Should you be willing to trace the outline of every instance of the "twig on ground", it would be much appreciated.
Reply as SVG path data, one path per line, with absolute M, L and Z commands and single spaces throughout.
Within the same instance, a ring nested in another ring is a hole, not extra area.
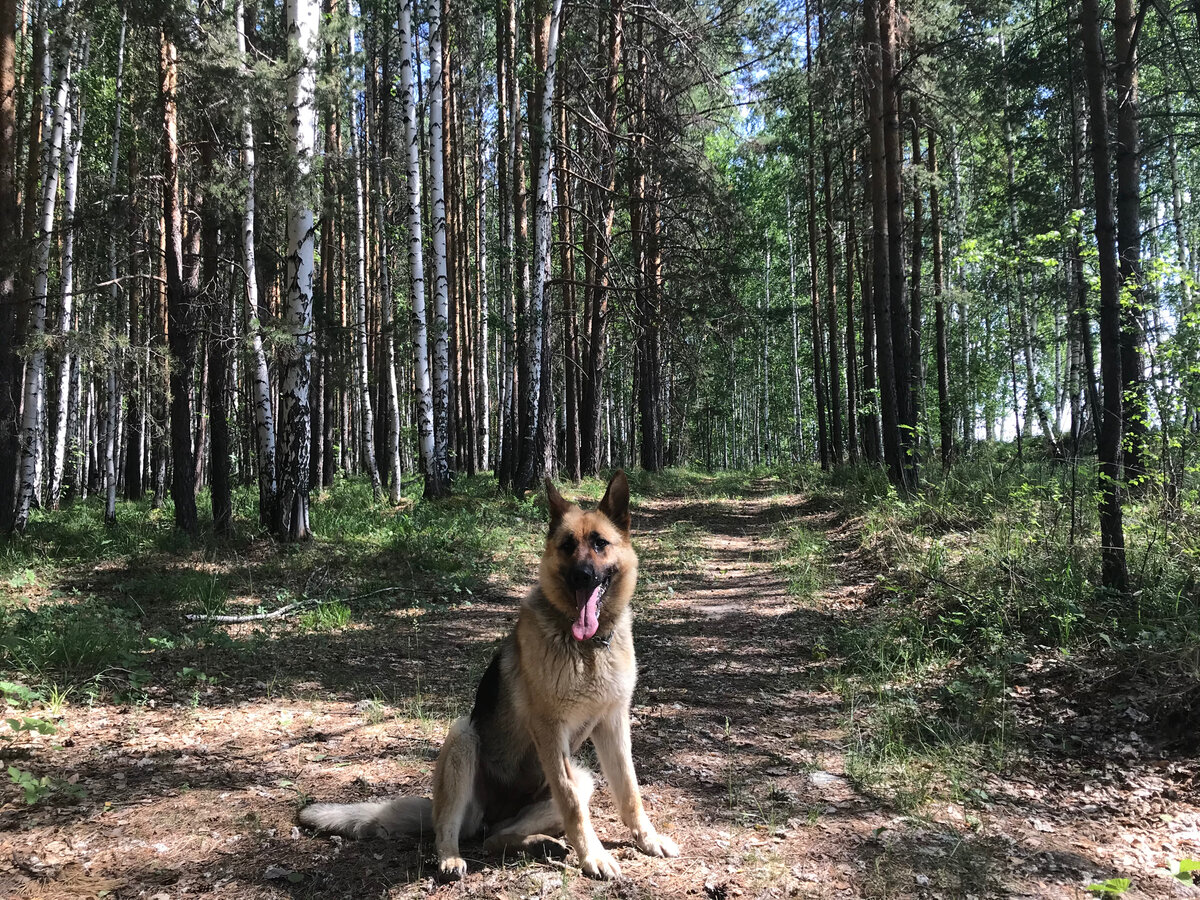
M 186 614 L 185 618 L 190 621 L 202 621 L 226 624 L 233 624 L 283 618 L 304 610 L 321 606 L 336 602 L 350 603 L 388 592 L 397 592 L 402 589 L 398 586 L 392 586 L 345 598 L 336 597 L 324 598 L 307 598 L 268 612 L 239 615 Z

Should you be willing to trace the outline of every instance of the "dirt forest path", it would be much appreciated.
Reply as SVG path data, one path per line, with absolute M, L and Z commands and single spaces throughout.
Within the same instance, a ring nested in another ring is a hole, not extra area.
M 471 870 L 459 885 L 439 885 L 432 879 L 432 848 L 388 840 L 344 841 L 319 838 L 294 827 L 295 808 L 313 799 L 343 801 L 428 792 L 436 750 L 452 717 L 466 712 L 493 645 L 512 625 L 523 585 L 500 583 L 466 600 L 407 608 L 394 597 L 362 610 L 348 625 L 318 633 L 284 625 L 260 636 L 251 655 L 233 656 L 216 644 L 174 677 L 188 688 L 151 688 L 143 700 L 73 703 L 53 740 L 56 770 L 87 790 L 79 804 L 5 804 L 0 810 L 0 897 L 219 898 L 676 898 L 680 900 L 797 897 L 1035 898 L 1086 897 L 1090 881 L 1136 874 L 1130 897 L 1200 897 L 1161 874 L 1162 859 L 1200 836 L 1200 809 L 1179 781 L 1196 769 L 1125 757 L 1035 756 L 1003 776 L 979 768 L 968 776 L 990 796 L 984 807 L 937 801 L 905 814 L 850 770 L 862 710 L 851 709 L 839 681 L 838 636 L 856 628 L 876 600 L 879 563 L 862 551 L 861 525 L 827 502 L 789 493 L 779 481 L 763 480 L 724 495 L 718 488 L 641 499 L 635 508 L 635 537 L 641 560 L 635 629 L 640 679 L 634 702 L 634 754 L 650 815 L 683 849 L 678 860 L 649 859 L 634 850 L 604 788 L 593 803 L 596 830 L 620 861 L 624 877 L 613 883 L 590 882 L 567 865 L 489 859 L 478 846 L 463 847 Z M 811 542 L 807 568 L 792 553 L 798 535 Z
M 1194 767 L 1178 769 L 1159 760 L 1122 759 L 1116 745 L 1095 748 L 1110 759 L 1032 754 L 1004 774 L 980 769 L 971 777 L 988 803 L 971 808 L 951 802 L 926 803 L 918 814 L 903 814 L 847 778 L 848 753 L 853 750 L 852 713 L 832 686 L 836 678 L 835 634 L 860 622 L 881 573 L 863 549 L 859 523 L 809 497 L 776 493 L 780 486 L 764 479 L 750 496 L 689 502 L 666 500 L 644 504 L 639 513 L 642 531 L 658 548 L 642 557 L 651 576 L 675 585 L 670 597 L 642 612 L 639 622 L 639 658 L 647 703 L 640 739 L 644 767 L 657 799 L 666 800 L 687 855 L 668 875 L 652 861 L 629 866 L 631 876 L 661 882 L 653 896 L 760 896 L 976 898 L 1052 898 L 1099 896 L 1086 887 L 1124 874 L 1135 876 L 1127 897 L 1198 897 L 1200 892 L 1167 878 L 1161 862 L 1182 846 L 1163 841 L 1162 825 L 1173 822 L 1185 842 L 1200 843 L 1198 801 L 1170 788 L 1168 775 L 1194 782 Z M 786 534 L 797 527 L 824 540 L 824 582 L 811 596 L 798 598 L 788 584 Z M 1076 738 L 1087 741 L 1087 727 L 1082 723 Z

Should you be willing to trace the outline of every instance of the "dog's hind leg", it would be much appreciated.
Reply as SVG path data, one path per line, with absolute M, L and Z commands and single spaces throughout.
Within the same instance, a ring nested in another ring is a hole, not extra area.
M 517 815 L 497 825 L 485 843 L 485 850 L 493 854 L 516 853 L 560 860 L 566 856 L 569 848 L 559 837 L 565 831 L 562 816 L 552 798 L 531 803 Z M 582 803 L 586 806 L 594 790 L 594 780 L 590 772 L 576 765 L 572 765 L 572 776 Z
M 482 826 L 483 811 L 476 794 L 477 774 L 479 762 L 479 740 L 469 717 L 463 716 L 454 722 L 440 751 L 434 776 L 433 811 L 436 845 L 439 858 L 439 875 L 446 880 L 459 880 L 466 874 L 466 864 L 459 854 L 459 839 L 476 835 Z

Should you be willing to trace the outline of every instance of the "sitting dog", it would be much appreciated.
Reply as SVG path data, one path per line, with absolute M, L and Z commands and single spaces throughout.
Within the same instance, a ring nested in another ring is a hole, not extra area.
M 564 499 L 547 478 L 550 523 L 537 584 L 523 601 L 514 631 L 504 640 L 478 685 L 473 711 L 453 722 L 437 760 L 432 798 L 407 798 L 352 804 L 313 804 L 300 811 L 299 821 L 320 831 L 355 836 L 434 833 L 442 878 L 458 880 L 467 872 L 458 841 L 486 834 L 485 850 L 495 853 L 565 847 L 551 836 L 565 833 L 584 873 L 600 879 L 619 876 L 619 865 L 597 838 L 587 811 L 594 780 L 572 757 L 589 737 L 635 845 L 651 856 L 678 856 L 676 842 L 657 832 L 643 808 L 631 754 L 630 707 L 636 676 L 630 603 L 636 584 L 638 561 L 630 540 L 629 484 L 623 471 L 616 473 L 596 511 L 585 511 Z

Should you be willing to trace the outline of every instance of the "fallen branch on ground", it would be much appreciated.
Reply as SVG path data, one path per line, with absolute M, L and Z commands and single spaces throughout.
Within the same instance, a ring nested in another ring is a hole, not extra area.
M 185 618 L 189 621 L 202 621 L 226 624 L 233 624 L 283 618 L 295 613 L 333 603 L 350 603 L 388 592 L 397 592 L 402 589 L 396 585 L 345 598 L 336 597 L 324 598 L 306 598 L 268 612 L 240 615 L 187 614 Z

